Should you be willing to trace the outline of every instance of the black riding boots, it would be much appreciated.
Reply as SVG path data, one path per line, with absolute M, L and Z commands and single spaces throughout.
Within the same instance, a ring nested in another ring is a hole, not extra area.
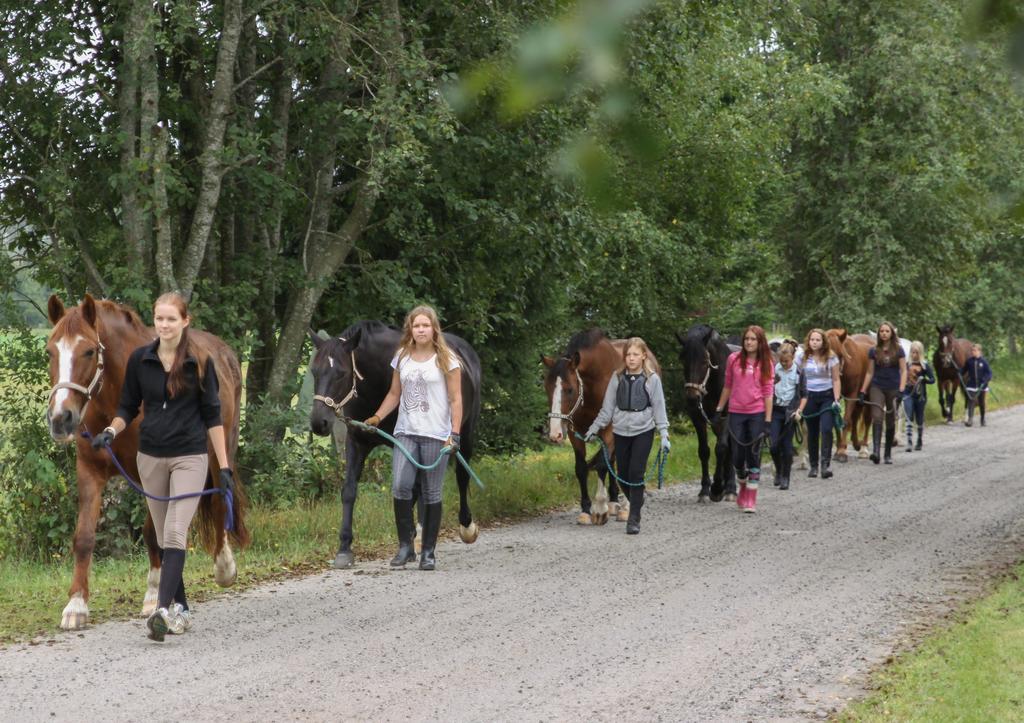
M 626 534 L 631 535 L 639 534 L 640 530 L 641 509 L 644 503 L 645 495 L 645 486 L 641 485 L 637 486 L 629 486 L 628 493 L 630 508 L 626 526 Z
M 419 566 L 420 570 L 434 570 L 436 565 L 435 549 L 441 522 L 442 502 L 429 503 L 424 506 L 424 514 L 422 536 L 422 549 Z
M 895 441 L 895 430 L 891 425 L 887 425 L 885 430 L 886 434 L 885 438 L 884 455 L 883 460 L 884 464 L 892 464 L 892 458 L 891 454 Z
M 922 450 L 922 442 L 923 430 L 922 425 L 919 425 L 917 431 L 916 443 L 914 447 L 915 450 L 918 451 Z
M 777 467 L 777 472 L 776 476 L 778 481 L 778 486 L 780 490 L 788 490 L 790 485 L 790 476 L 792 465 L 792 459 L 787 460 L 783 459 L 781 461 L 781 469 Z
M 416 561 L 416 555 L 413 540 L 415 532 L 413 521 L 413 501 L 394 498 L 393 503 L 397 534 L 399 542 L 398 552 L 390 562 L 391 567 L 399 568 L 404 567 L 406 563 Z
M 880 460 L 881 460 L 880 451 L 882 432 L 882 422 L 877 422 L 872 424 L 872 452 L 869 456 L 870 460 L 875 464 L 879 464 Z
M 821 476 L 823 479 L 832 478 L 833 473 L 830 467 L 831 461 L 831 449 L 822 451 L 821 472 Z

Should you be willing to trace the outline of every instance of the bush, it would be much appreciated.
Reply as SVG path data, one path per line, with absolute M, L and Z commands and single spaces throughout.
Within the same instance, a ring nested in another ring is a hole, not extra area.
M 308 416 L 298 408 L 283 408 L 268 404 L 254 405 L 250 403 L 245 410 L 244 427 L 238 455 L 238 467 L 250 499 L 255 502 L 276 507 L 291 507 L 303 500 L 318 499 L 338 490 L 342 477 L 339 456 L 331 439 L 313 437 L 308 431 Z
M 0 557 L 51 559 L 65 555 L 70 548 L 77 518 L 77 487 L 75 483 L 75 446 L 56 445 L 49 435 L 45 420 L 45 411 L 50 384 L 45 360 L 43 335 L 23 329 L 14 329 L 0 333 Z M 96 552 L 108 556 L 125 555 L 137 544 L 146 513 L 143 499 L 122 482 L 109 484 L 105 490 L 97 530 Z

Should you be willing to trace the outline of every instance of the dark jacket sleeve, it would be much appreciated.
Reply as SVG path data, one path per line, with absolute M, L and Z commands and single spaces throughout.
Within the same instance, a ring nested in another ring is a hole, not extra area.
M 207 429 L 222 425 L 221 408 L 219 397 L 219 384 L 214 363 L 212 358 L 207 358 L 201 391 L 200 414 Z
M 142 401 L 141 383 L 139 378 L 140 368 L 140 355 L 134 352 L 129 358 L 121 391 L 119 405 L 114 416 L 122 418 L 125 422 L 126 426 L 130 425 L 138 414 Z
M 923 372 L 923 376 L 925 384 L 934 384 L 936 381 L 933 370 L 931 365 L 926 362 L 922 363 Z
M 992 379 L 992 373 L 990 365 L 984 360 L 980 360 L 979 366 L 980 386 L 986 386 Z

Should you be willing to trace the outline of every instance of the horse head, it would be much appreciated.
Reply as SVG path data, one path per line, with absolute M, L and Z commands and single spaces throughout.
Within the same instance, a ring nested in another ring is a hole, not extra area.
M 955 338 L 953 335 L 954 326 L 949 324 L 935 326 L 938 333 L 938 343 L 936 353 L 936 358 L 941 362 L 941 366 L 945 368 L 950 368 L 957 367 L 954 360 Z
M 579 409 L 583 401 L 583 384 L 579 371 L 582 360 L 581 354 L 577 350 L 574 354 L 555 358 L 548 356 L 542 356 L 541 361 L 548 369 L 544 382 L 548 400 L 549 412 L 548 416 L 549 426 L 548 437 L 551 442 L 558 444 L 567 438 L 573 414 Z
M 88 404 L 99 392 L 103 384 L 104 347 L 101 341 L 96 301 L 87 293 L 81 305 L 69 309 L 53 294 L 48 301 L 48 313 L 53 329 L 47 341 L 46 351 L 49 357 L 49 369 L 51 388 L 46 413 L 47 424 L 52 438 L 59 443 L 71 443 L 75 438 L 75 433 L 82 422 Z
M 708 394 L 708 382 L 714 370 L 719 368 L 713 360 L 710 347 L 712 341 L 720 338 L 717 332 L 710 325 L 699 324 L 692 327 L 683 335 L 676 333 L 676 337 L 681 346 L 679 357 L 683 365 L 686 395 L 688 399 L 698 401 Z
M 358 370 L 355 353 L 361 337 L 361 329 L 356 329 L 352 335 L 325 339 L 310 330 L 309 335 L 315 350 L 310 368 L 313 378 L 314 400 L 310 418 L 311 431 L 319 436 L 325 436 L 330 433 L 336 420 L 343 412 L 344 406 L 358 394 L 357 385 L 362 376 Z

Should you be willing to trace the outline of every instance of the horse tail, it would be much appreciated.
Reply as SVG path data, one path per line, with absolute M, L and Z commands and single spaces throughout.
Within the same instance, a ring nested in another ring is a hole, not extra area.
M 240 428 L 241 370 L 236 356 L 229 350 L 216 359 L 218 372 L 230 376 L 234 387 L 234 413 L 229 427 L 225 430 L 225 440 L 234 483 L 232 494 L 232 517 L 228 536 L 238 548 L 248 547 L 252 539 L 245 523 L 245 513 L 248 507 L 248 499 L 244 484 L 239 475 L 236 462 Z M 225 527 L 226 503 L 222 494 L 201 496 L 197 517 L 197 530 L 203 546 L 211 555 L 215 554 Z M 206 489 L 212 488 L 219 483 L 213 479 L 215 462 L 211 454 L 211 464 L 208 471 Z

